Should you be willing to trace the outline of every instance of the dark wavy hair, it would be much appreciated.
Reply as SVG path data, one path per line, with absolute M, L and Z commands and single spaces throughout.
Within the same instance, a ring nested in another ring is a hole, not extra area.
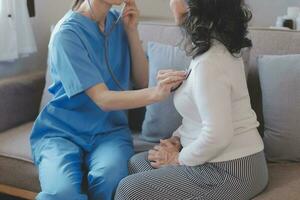
M 223 43 L 231 54 L 236 57 L 240 57 L 242 48 L 252 47 L 252 43 L 250 39 L 247 38 L 248 30 L 248 23 L 252 18 L 252 14 L 245 4 L 243 0 L 185 0 L 188 6 L 188 11 L 184 17 L 184 21 L 181 26 L 185 36 L 185 45 L 184 45 L 188 55 L 195 57 L 203 54 L 211 48 L 213 38 Z
M 85 0 L 73 0 L 72 9 L 73 10 L 77 10 L 81 5 L 84 1 Z

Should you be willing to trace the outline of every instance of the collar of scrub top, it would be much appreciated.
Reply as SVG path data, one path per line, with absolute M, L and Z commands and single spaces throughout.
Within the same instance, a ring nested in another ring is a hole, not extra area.
M 124 2 L 123 1 L 123 5 L 122 7 L 119 15 L 117 19 L 112 23 L 110 27 L 106 29 L 106 26 L 105 29 L 102 34 L 106 37 L 109 37 L 110 35 L 116 27 L 119 22 L 121 19 L 123 15 L 127 4 Z M 88 4 L 90 9 L 89 10 L 90 14 L 95 18 L 93 19 L 96 19 L 96 15 L 91 4 L 90 0 L 87 0 Z M 97 22 L 96 20 L 97 24 L 99 24 L 98 20 Z
M 104 36 L 105 36 L 101 30 L 99 28 L 98 23 L 90 18 L 85 16 L 78 12 L 72 10 L 70 11 L 76 19 L 78 19 L 80 24 L 88 30 L 90 30 L 94 32 L 95 34 L 99 35 L 99 33 Z M 111 12 L 108 12 L 105 23 L 105 31 L 109 30 L 113 23 L 112 24 L 113 19 L 112 19 L 113 17 Z

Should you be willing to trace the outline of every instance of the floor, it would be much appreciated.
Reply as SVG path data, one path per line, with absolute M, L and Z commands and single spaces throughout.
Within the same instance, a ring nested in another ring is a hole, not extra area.
M 0 200 L 23 200 L 23 199 L 12 197 L 6 195 L 0 194 Z

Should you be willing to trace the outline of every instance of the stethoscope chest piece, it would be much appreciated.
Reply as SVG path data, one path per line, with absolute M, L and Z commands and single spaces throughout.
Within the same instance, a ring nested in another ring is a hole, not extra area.
M 187 69 L 186 72 L 186 76 L 185 80 L 187 80 L 189 77 L 192 71 L 192 69 Z M 183 82 L 181 83 L 176 87 L 172 89 L 171 88 L 171 92 L 175 92 L 177 90 L 182 86 Z

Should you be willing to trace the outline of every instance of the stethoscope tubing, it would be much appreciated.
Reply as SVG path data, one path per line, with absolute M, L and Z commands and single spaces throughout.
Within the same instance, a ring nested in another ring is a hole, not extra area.
M 121 84 L 115 75 L 109 61 L 109 37 L 115 29 L 117 25 L 120 21 L 124 12 L 126 5 L 125 3 L 121 10 L 120 14 L 116 21 L 114 21 L 112 25 L 106 33 L 105 31 L 103 32 L 104 38 L 104 54 L 106 66 L 113 80 L 117 86 L 121 91 L 125 91 Z M 92 7 L 91 4 L 90 0 L 87 0 L 89 5 L 91 14 L 93 15 L 96 20 L 96 16 Z

